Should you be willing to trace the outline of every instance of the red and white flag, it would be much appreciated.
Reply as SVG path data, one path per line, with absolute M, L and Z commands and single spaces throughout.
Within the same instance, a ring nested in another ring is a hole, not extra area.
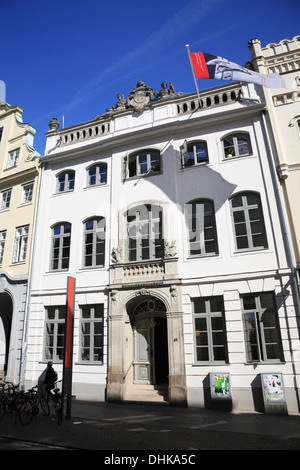
M 221 57 L 201 52 L 197 52 L 195 53 L 190 53 L 190 55 L 197 78 L 203 78 L 251 82 L 270 88 L 286 88 L 284 80 L 278 73 L 270 74 L 263 74 L 250 70 Z

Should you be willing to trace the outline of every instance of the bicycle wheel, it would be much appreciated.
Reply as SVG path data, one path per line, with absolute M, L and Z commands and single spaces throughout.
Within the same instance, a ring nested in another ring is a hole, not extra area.
M 22 403 L 19 408 L 19 419 L 22 425 L 24 426 L 28 425 L 31 421 L 33 416 L 33 411 L 32 404 L 30 401 L 26 401 Z
M 62 406 L 60 400 L 58 400 L 55 404 L 55 409 L 56 413 L 57 423 L 59 426 L 62 422 L 63 418 L 63 413 Z
M 46 416 L 49 416 L 50 412 L 50 409 L 49 404 L 43 395 L 42 397 L 41 395 L 40 401 L 40 405 L 43 411 Z

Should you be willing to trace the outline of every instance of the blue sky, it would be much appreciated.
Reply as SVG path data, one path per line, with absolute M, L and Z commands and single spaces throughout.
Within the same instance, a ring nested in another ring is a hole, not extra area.
M 0 79 L 6 84 L 6 101 L 11 105 L 19 105 L 24 109 L 23 120 L 36 128 L 35 149 L 43 155 L 45 147 L 45 133 L 49 130 L 48 123 L 55 115 L 61 123 L 63 115 L 65 127 L 90 120 L 116 104 L 118 92 L 126 96 L 136 85 L 138 80 L 142 80 L 157 92 L 162 81 L 173 82 L 176 92 L 195 92 L 195 85 L 186 48 L 188 43 L 192 52 L 205 52 L 222 56 L 243 66 L 251 59 L 248 43 L 251 38 L 260 38 L 263 47 L 269 43 L 292 38 L 300 33 L 300 0 L 254 0 L 249 1 L 227 0 L 152 0 L 144 2 L 139 0 L 116 1 L 88 0 L 80 1 L 72 0 L 0 0 L 0 10 L 1 26 L 0 30 L 1 48 Z M 222 84 L 216 80 L 198 80 L 199 90 Z

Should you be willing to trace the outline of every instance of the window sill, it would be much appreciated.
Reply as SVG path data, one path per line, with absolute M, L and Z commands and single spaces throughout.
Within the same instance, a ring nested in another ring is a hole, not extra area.
M 158 171 L 154 172 L 147 172 L 143 174 L 132 176 L 128 176 L 124 178 L 124 183 L 125 181 L 138 180 L 142 178 L 148 177 L 155 176 L 163 174 L 163 172 L 161 171 Z

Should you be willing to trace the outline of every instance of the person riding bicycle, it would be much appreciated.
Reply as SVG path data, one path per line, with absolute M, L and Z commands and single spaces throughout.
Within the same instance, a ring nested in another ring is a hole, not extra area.
M 57 372 L 54 370 L 52 361 L 49 361 L 47 365 L 46 374 L 45 378 L 43 382 L 43 386 L 44 386 L 47 393 L 47 398 L 49 398 L 50 393 L 51 395 L 51 390 L 55 388 L 55 384 L 54 384 L 57 380 L 58 376 Z

